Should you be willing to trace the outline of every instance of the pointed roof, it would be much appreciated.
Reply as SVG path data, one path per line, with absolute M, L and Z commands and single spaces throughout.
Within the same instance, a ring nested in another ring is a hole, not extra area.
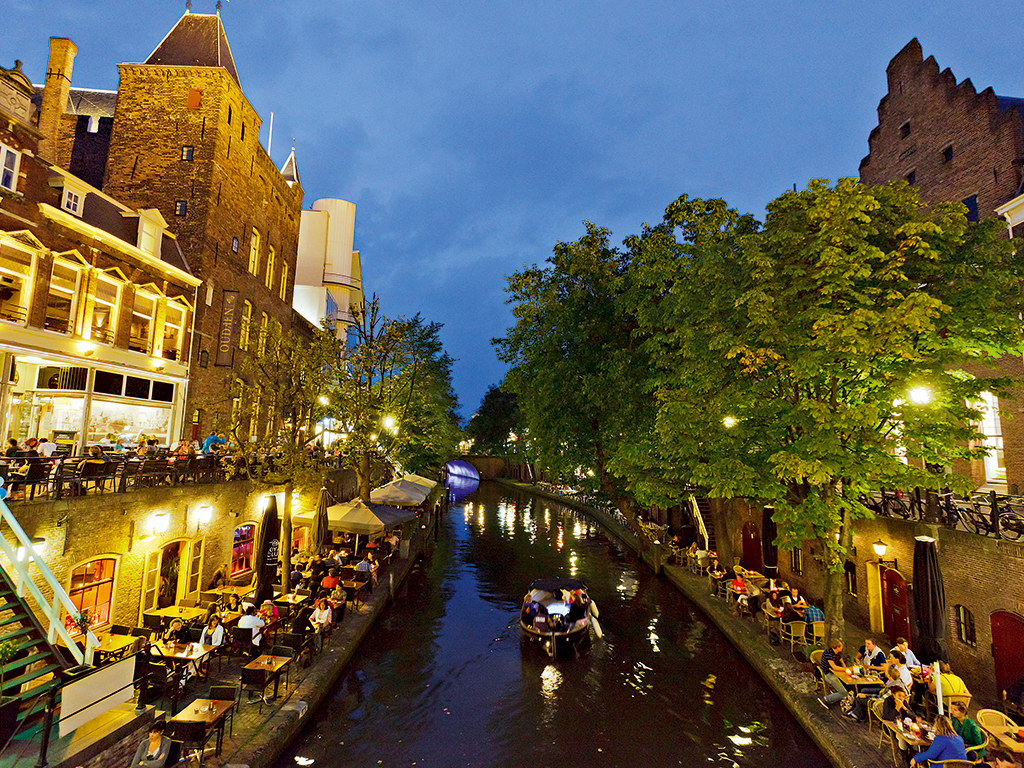
M 241 87 L 226 35 L 219 15 L 197 14 L 186 12 L 160 43 L 144 63 L 150 65 L 216 67 L 223 67 L 237 84 Z
M 295 149 L 293 145 L 290 155 L 281 169 L 281 173 L 285 181 L 290 185 L 296 183 L 300 183 L 295 154 Z

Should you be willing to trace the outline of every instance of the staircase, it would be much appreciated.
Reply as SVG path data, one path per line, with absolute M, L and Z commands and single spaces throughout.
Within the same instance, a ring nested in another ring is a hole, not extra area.
M 56 674 L 69 665 L 47 640 L 46 633 L 25 601 L 18 597 L 16 587 L 5 570 L 0 567 L 0 642 L 13 641 L 17 644 L 17 650 L 13 659 L 2 666 L 3 674 L 2 696 L 16 697 L 21 703 L 18 719 L 17 736 L 32 735 L 41 725 L 41 717 L 47 702 L 49 690 L 60 684 L 60 676 Z
M 716 551 L 717 549 L 713 521 L 711 515 L 709 500 L 704 496 L 699 497 L 692 493 L 689 498 L 691 514 L 693 517 L 697 528 L 704 537 L 708 551 Z

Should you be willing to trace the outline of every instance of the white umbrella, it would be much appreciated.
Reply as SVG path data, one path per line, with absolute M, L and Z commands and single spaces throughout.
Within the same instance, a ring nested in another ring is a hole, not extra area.
M 382 504 L 393 504 L 401 506 L 415 506 L 422 502 L 430 491 L 423 486 L 404 479 L 399 479 L 373 490 L 370 495 L 371 502 Z
M 429 489 L 433 488 L 437 485 L 436 481 L 414 474 L 408 474 L 400 479 L 423 486 Z

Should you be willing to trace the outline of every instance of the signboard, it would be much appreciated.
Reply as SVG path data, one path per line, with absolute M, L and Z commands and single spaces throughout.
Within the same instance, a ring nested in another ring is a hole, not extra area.
M 64 687 L 61 692 L 61 717 L 59 727 L 60 736 L 63 737 L 84 724 L 132 698 L 134 694 L 133 680 L 134 676 L 135 658 L 131 657 L 121 661 L 102 667 L 98 671 Z
M 223 291 L 221 324 L 217 342 L 217 352 L 215 366 L 231 366 L 233 359 L 233 348 L 232 341 L 237 320 L 237 307 L 238 291 Z

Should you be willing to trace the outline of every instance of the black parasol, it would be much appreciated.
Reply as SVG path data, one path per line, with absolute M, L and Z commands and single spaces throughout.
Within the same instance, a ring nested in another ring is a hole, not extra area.
M 322 548 L 327 541 L 329 535 L 328 510 L 331 497 L 326 488 L 321 488 L 317 505 L 309 533 L 308 545 L 309 555 L 319 556 Z
M 774 543 L 777 536 L 777 528 L 772 516 L 775 511 L 774 507 L 765 507 L 763 511 L 762 530 L 761 542 L 764 572 L 769 578 L 778 578 L 778 552 L 777 547 Z
M 256 572 L 256 588 L 254 602 L 258 607 L 264 600 L 272 599 L 276 578 L 280 539 L 280 520 L 278 515 L 276 495 L 267 495 L 266 505 L 257 536 L 256 549 L 253 565 Z
M 926 663 L 930 663 L 936 660 L 948 660 L 948 652 L 945 641 L 946 625 L 946 607 L 943 581 L 938 562 L 937 549 L 933 538 L 919 535 L 915 540 L 913 572 L 913 600 L 916 614 L 917 634 L 914 639 L 916 652 L 920 659 Z

